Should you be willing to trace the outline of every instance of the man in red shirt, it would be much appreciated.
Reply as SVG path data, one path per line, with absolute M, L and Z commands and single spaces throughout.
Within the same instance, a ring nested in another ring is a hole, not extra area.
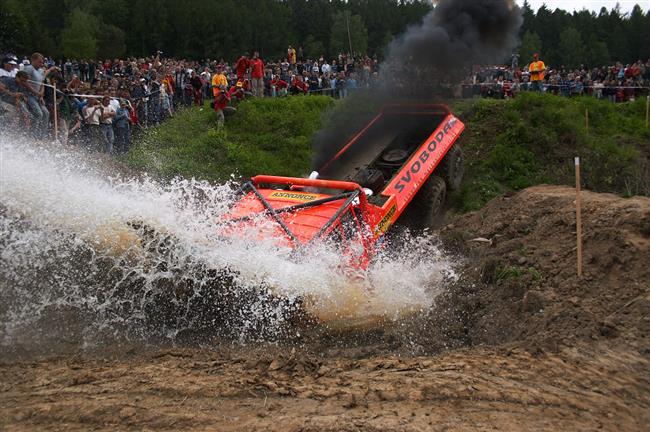
M 251 68 L 252 88 L 253 95 L 257 97 L 264 97 L 264 64 L 263 60 L 259 57 L 259 53 L 255 52 L 252 60 L 250 64 Z
M 219 130 L 223 127 L 225 120 L 224 110 L 227 108 L 230 101 L 230 94 L 224 91 L 220 91 L 215 97 L 214 104 L 214 109 L 217 115 L 217 126 Z
M 228 92 L 228 97 L 231 101 L 234 97 L 237 101 L 242 101 L 245 97 L 245 93 L 243 88 L 243 84 L 240 80 L 235 84 L 237 85 L 232 86 Z
M 308 84 L 304 82 L 303 77 L 300 75 L 295 75 L 292 81 L 291 86 L 291 90 L 292 94 L 297 94 L 301 92 L 305 94 L 307 94 L 309 88 Z
M 247 54 L 243 54 L 237 61 L 235 65 L 235 68 L 237 76 L 238 81 L 243 81 L 247 72 L 249 68 L 249 60 Z
M 273 95 L 282 96 L 286 96 L 288 91 L 289 86 L 287 82 L 281 79 L 279 75 L 273 75 L 271 82 L 271 87 Z

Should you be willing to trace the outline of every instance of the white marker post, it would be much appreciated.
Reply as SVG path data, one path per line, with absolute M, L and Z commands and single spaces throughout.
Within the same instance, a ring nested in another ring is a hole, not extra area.
M 581 209 L 581 191 L 580 168 L 580 157 L 575 157 L 576 185 L 576 223 L 577 245 L 577 273 L 578 277 L 582 277 L 582 232 Z

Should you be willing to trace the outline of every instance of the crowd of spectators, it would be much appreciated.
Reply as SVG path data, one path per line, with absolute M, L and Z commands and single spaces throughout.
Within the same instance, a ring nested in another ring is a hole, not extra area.
M 519 68 L 516 56 L 510 66 L 499 66 L 479 67 L 463 82 L 461 97 L 471 97 L 512 98 L 522 91 L 530 91 L 534 90 L 567 97 L 587 95 L 616 102 L 634 101 L 640 97 L 648 95 L 650 87 L 650 59 L 644 63 L 640 60 L 632 64 L 625 65 L 619 62 L 614 65 L 590 68 L 583 65 L 575 70 L 562 66 L 555 68 L 546 66 L 538 85 L 534 87 L 534 82 L 530 77 L 536 73 L 531 71 L 530 64 Z
M 193 61 L 163 58 L 161 52 L 152 57 L 105 60 L 54 60 L 37 53 L 22 59 L 10 54 L 4 56 L 0 70 L 0 125 L 28 131 L 37 139 L 56 137 L 60 140 L 111 153 L 128 152 L 133 131 L 155 125 L 172 116 L 178 107 L 196 105 L 202 109 L 208 101 L 217 113 L 219 128 L 227 116 L 235 112 L 237 103 L 247 97 L 281 97 L 300 94 L 324 94 L 340 98 L 359 88 L 368 88 L 380 78 L 379 64 L 376 58 L 342 54 L 331 60 L 322 55 L 315 59 L 305 58 L 301 50 L 289 46 L 286 57 L 275 61 L 264 61 L 257 52 L 242 55 L 231 63 L 221 60 Z M 608 67 L 571 69 L 546 67 L 537 57 L 530 65 L 518 67 L 517 58 L 513 56 L 512 66 L 477 67 L 471 76 L 462 82 L 449 85 L 456 97 L 474 97 L 513 98 L 521 91 L 536 90 L 565 96 L 588 95 L 617 102 L 629 101 L 647 93 L 650 86 L 650 61 L 625 65 L 618 63 Z M 401 82 L 415 83 L 419 93 L 432 75 L 424 71 L 404 70 L 402 75 L 409 78 L 391 80 L 398 91 Z M 383 75 L 395 73 L 389 65 Z M 544 71 L 534 71 L 538 64 Z M 405 65 L 396 65 L 401 71 Z
M 330 61 L 321 56 L 317 59 L 303 59 L 301 48 L 297 50 L 290 46 L 285 58 L 265 63 L 258 53 L 244 54 L 232 63 L 221 60 L 193 61 L 163 58 L 160 51 L 153 57 L 106 60 L 56 60 L 37 53 L 21 59 L 11 54 L 4 55 L 0 69 L 0 126 L 10 127 L 27 131 L 39 139 L 56 136 L 61 141 L 75 143 L 111 153 L 128 152 L 133 130 L 147 128 L 173 116 L 177 107 L 195 105 L 203 107 L 207 100 L 219 115 L 219 125 L 223 124 L 225 114 L 232 113 L 238 102 L 247 97 L 280 97 L 299 94 L 325 94 L 335 97 L 343 97 L 360 86 L 368 86 L 377 75 L 378 60 L 365 56 L 354 57 L 343 54 Z

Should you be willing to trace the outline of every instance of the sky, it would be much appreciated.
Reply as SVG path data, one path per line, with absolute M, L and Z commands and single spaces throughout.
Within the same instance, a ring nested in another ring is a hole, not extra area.
M 618 1 L 622 12 L 630 12 L 635 4 L 639 4 L 646 13 L 650 8 L 650 0 L 528 0 L 532 9 L 536 11 L 544 4 L 551 10 L 558 8 L 566 10 L 570 12 L 574 10 L 580 10 L 584 8 L 598 12 L 603 6 L 609 9 L 613 9 Z M 523 4 L 525 0 L 516 0 L 519 5 Z

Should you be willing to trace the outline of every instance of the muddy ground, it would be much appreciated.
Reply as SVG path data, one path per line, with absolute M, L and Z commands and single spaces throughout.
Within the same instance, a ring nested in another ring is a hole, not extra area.
M 440 233 L 445 248 L 463 258 L 462 278 L 440 297 L 430 312 L 377 331 L 337 334 L 311 330 L 302 340 L 270 347 L 236 348 L 226 343 L 180 348 L 103 347 L 93 352 L 17 359 L 0 356 L 0 430 L 147 430 L 418 431 L 441 430 L 644 430 L 650 420 L 650 216 L 650 199 L 583 193 L 585 273 L 581 279 L 576 276 L 574 192 L 566 187 L 540 186 L 492 201 L 482 211 L 453 219 Z

